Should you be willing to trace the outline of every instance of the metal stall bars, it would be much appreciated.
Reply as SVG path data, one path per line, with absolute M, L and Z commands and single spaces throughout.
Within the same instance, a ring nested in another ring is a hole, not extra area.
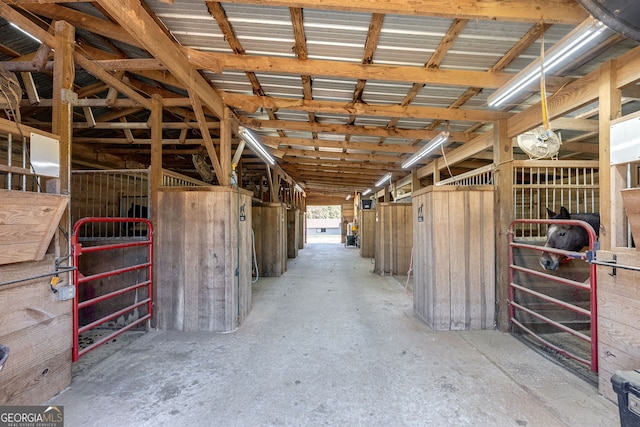
M 75 269 L 73 273 L 73 281 L 76 288 L 76 296 L 74 300 L 72 361 L 76 362 L 80 357 L 126 331 L 151 319 L 153 312 L 153 231 L 151 222 L 147 219 L 135 218 L 96 218 L 88 217 L 80 220 L 74 224 L 72 239 L 73 263 Z M 147 226 L 147 232 L 144 239 L 126 240 L 119 243 L 115 243 L 83 247 L 79 240 L 80 228 L 90 223 L 110 223 L 112 222 L 124 222 L 141 223 Z M 79 258 L 83 254 L 146 246 L 147 250 L 147 262 L 85 276 L 79 270 Z M 80 288 L 83 284 L 116 276 L 126 273 L 146 270 L 146 280 L 141 282 L 112 291 L 106 294 L 85 300 L 79 302 Z M 100 302 L 109 300 L 129 292 L 133 292 L 146 287 L 147 294 L 145 298 L 119 310 L 92 321 L 86 325 L 80 326 L 80 310 L 91 307 Z M 134 312 L 145 305 L 147 313 L 127 323 L 123 322 L 120 328 L 80 350 L 79 345 L 80 335 L 108 322 L 121 317 L 130 312 Z
M 546 252 L 562 255 L 569 258 L 587 260 L 588 254 L 593 253 L 597 238 L 594 230 L 587 222 L 576 220 L 531 220 L 521 219 L 512 222 L 509 229 L 509 316 L 511 325 L 516 327 L 525 332 L 545 346 L 567 357 L 577 361 L 589 367 L 594 372 L 598 372 L 597 333 L 597 293 L 596 266 L 590 262 L 588 284 L 542 272 L 514 264 L 514 249 L 518 248 L 531 251 Z M 558 224 L 571 225 L 583 227 L 589 235 L 589 252 L 575 252 L 556 249 L 537 245 L 514 242 L 514 227 L 519 224 L 526 224 L 543 225 Z M 538 291 L 528 288 L 525 284 L 515 282 L 516 272 L 534 276 L 576 289 L 582 289 L 589 292 L 590 308 L 589 310 Z M 586 359 L 549 341 L 523 324 L 518 318 L 520 313 L 525 313 L 551 326 L 589 343 L 590 347 L 590 358 Z M 585 334 L 548 317 L 535 310 L 532 304 L 528 306 L 517 298 L 519 292 L 587 317 L 590 321 L 590 335 Z

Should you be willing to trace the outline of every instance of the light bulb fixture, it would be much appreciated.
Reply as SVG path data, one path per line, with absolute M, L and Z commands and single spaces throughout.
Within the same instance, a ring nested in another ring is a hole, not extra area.
M 601 35 L 604 31 L 606 27 L 599 21 L 590 17 L 555 44 L 544 55 L 544 63 L 541 62 L 541 57 L 535 60 L 505 84 L 488 97 L 488 107 L 499 107 L 505 104 L 509 100 L 529 87 L 541 78 L 541 71 L 544 71 L 545 75 L 562 65 L 579 56 L 579 53 L 584 52 L 592 47 L 590 43 Z
M 258 140 L 254 134 L 248 129 L 244 127 L 240 126 L 238 132 L 240 136 L 249 146 L 262 160 L 271 165 L 275 165 L 275 160 L 268 152 L 265 148 Z
M 350 194 L 346 196 L 346 199 L 347 201 L 351 199 L 351 194 Z
M 386 174 L 375 183 L 375 187 L 379 187 L 381 186 L 388 181 L 390 181 L 392 177 L 392 173 L 390 172 Z
M 362 195 L 363 196 L 365 196 L 371 193 L 373 191 L 371 190 L 373 189 L 369 188 L 363 192 Z
M 450 132 L 445 131 L 441 132 L 427 144 L 415 153 L 400 166 L 405 169 L 409 168 L 415 164 L 421 159 L 426 156 L 434 150 L 447 142 L 449 138 Z

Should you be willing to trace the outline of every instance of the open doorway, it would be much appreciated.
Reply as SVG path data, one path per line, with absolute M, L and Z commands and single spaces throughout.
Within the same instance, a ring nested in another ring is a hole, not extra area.
M 341 243 L 342 227 L 342 209 L 341 205 L 328 205 L 326 206 L 307 206 L 307 218 L 306 222 L 307 244 L 320 243 Z

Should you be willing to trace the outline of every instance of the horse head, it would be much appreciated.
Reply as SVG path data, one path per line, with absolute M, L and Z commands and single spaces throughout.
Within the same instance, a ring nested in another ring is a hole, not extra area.
M 547 247 L 569 251 L 578 251 L 589 245 L 589 236 L 586 230 L 582 226 L 559 224 L 553 224 L 548 227 L 545 246 Z M 547 208 L 547 212 L 550 219 L 566 219 L 583 220 L 591 225 L 597 233 L 599 228 L 599 214 L 570 214 L 566 208 L 561 207 L 560 213 L 556 213 Z M 540 263 L 543 268 L 547 270 L 556 271 L 563 260 L 568 258 L 563 255 L 545 252 L 543 252 L 540 258 Z

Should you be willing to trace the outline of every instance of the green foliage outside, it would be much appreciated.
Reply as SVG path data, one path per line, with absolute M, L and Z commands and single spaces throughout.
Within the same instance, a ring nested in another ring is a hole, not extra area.
M 341 206 L 338 205 L 334 206 L 307 206 L 307 219 L 341 219 Z

